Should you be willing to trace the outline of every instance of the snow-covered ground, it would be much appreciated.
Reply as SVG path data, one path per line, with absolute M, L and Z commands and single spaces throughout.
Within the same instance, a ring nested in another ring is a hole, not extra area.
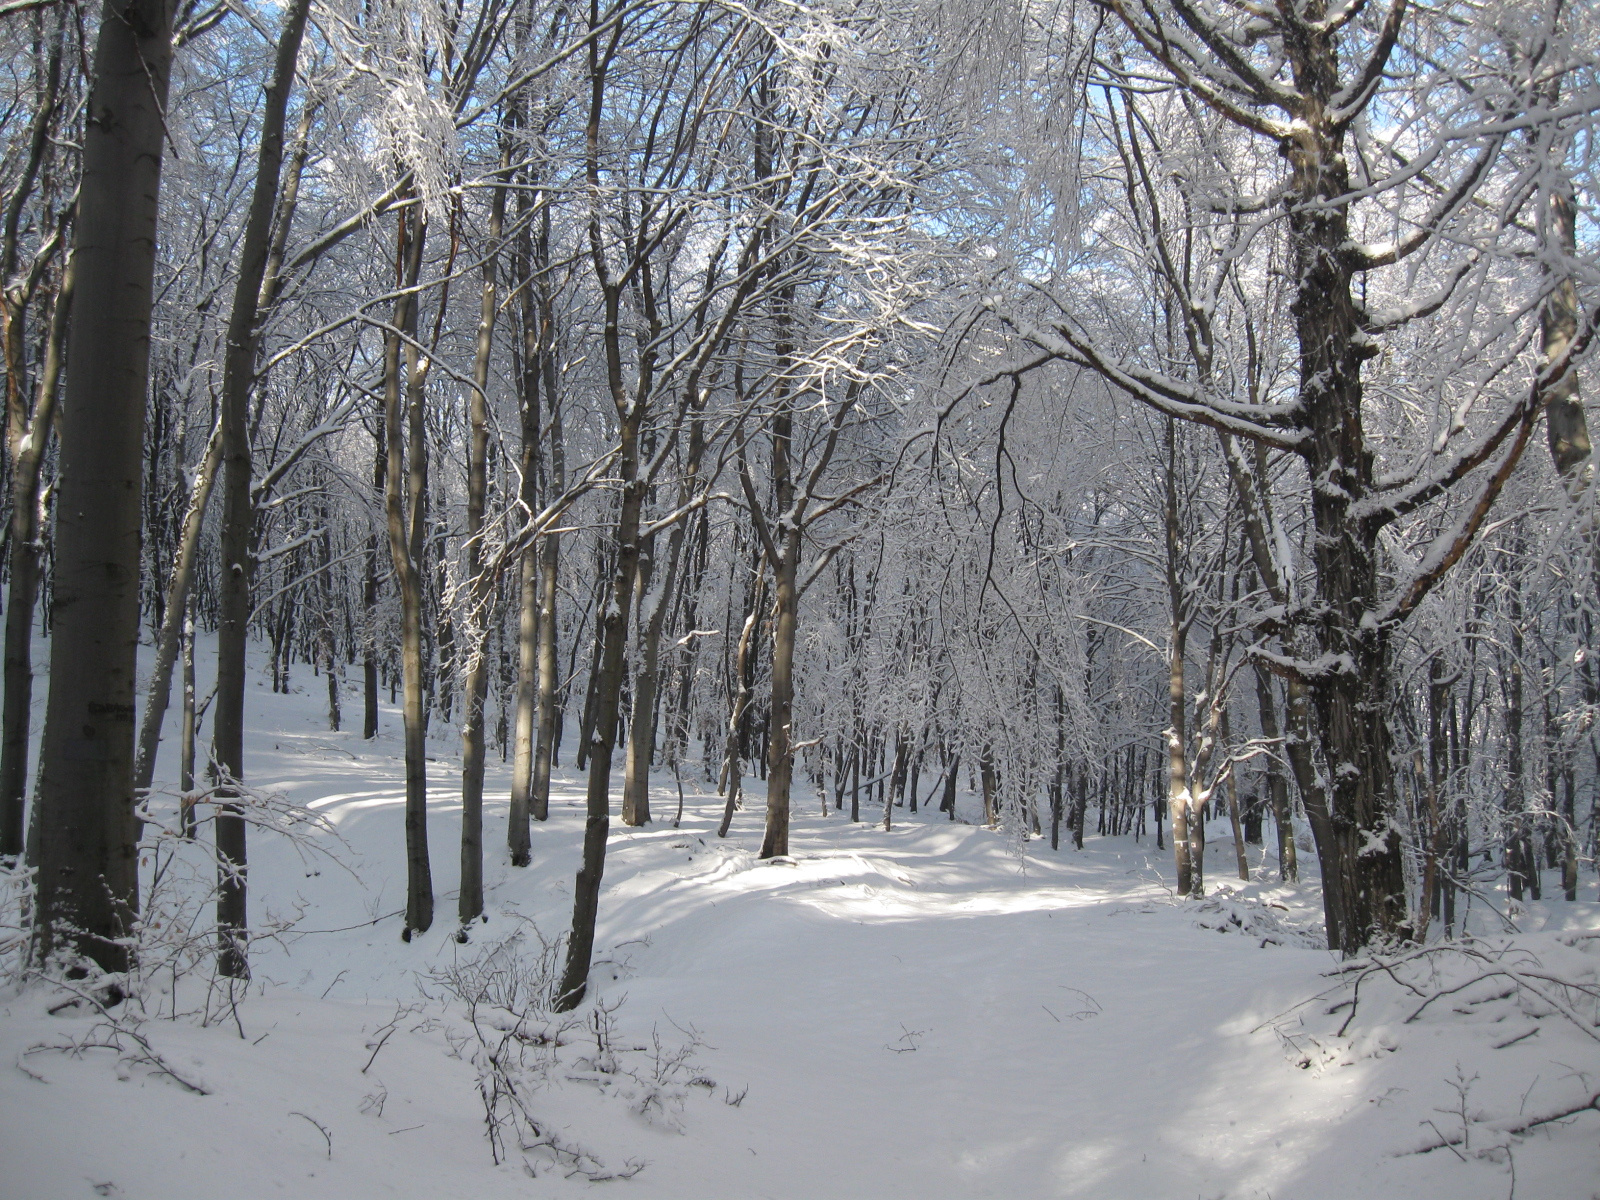
M 642 1198 L 1034 1198 L 1586 1200 L 1600 1194 L 1600 1110 L 1514 1131 L 1600 1092 L 1600 1039 L 1590 1002 L 1547 978 L 1597 984 L 1600 914 L 1590 873 L 1579 902 L 1532 905 L 1518 935 L 1485 937 L 1482 962 L 1451 953 L 1365 976 L 1353 1017 L 1332 956 L 1307 944 L 1318 923 L 1315 889 L 1231 880 L 1232 844 L 1218 840 L 1207 854 L 1213 899 L 1176 903 L 1166 855 L 1126 838 L 1091 839 L 1082 853 L 898 809 L 892 833 L 797 803 L 791 861 L 759 862 L 760 798 L 754 795 L 725 842 L 714 837 L 721 801 L 688 775 L 681 828 L 671 776 L 657 781 L 654 826 L 612 829 L 591 998 L 555 1046 L 517 1047 L 520 1094 L 547 1145 L 523 1154 L 508 1124 L 498 1165 L 485 1129 L 484 1046 L 505 1048 L 506 1014 L 485 998 L 477 1030 L 447 980 L 472 974 L 502 987 L 537 961 L 537 937 L 565 929 L 582 825 L 580 779 L 562 771 L 528 869 L 511 868 L 504 853 L 506 770 L 493 763 L 486 828 L 489 916 L 460 943 L 454 918 L 459 780 L 450 746 L 437 742 L 429 825 L 439 912 L 432 931 L 406 945 L 399 937 L 404 878 L 398 721 L 389 710 L 378 742 L 326 731 L 323 686 L 302 670 L 289 697 L 251 686 L 250 782 L 315 810 L 338 831 L 325 858 L 262 834 L 251 842 L 251 917 L 294 921 L 282 938 L 255 946 L 249 996 L 231 1006 L 197 974 L 178 980 L 178 1008 L 212 1017 L 125 1022 L 113 1051 L 106 1021 L 42 987 L 0 994 L 0 1196 L 5 1199 L 571 1196 L 599 1187 Z M 1407 1017 L 1432 993 L 1506 966 Z M 630 1178 L 594 1184 L 586 1175 L 634 1170 Z M 154 1057 L 205 1095 L 153 1068 Z

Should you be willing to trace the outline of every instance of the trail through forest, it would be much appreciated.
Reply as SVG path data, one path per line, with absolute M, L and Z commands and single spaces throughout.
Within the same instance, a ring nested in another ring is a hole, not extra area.
M 537 972 L 538 938 L 562 929 L 583 828 L 582 781 L 564 771 L 526 870 L 507 863 L 504 800 L 486 804 L 488 916 L 460 943 L 448 922 L 403 945 L 402 748 L 392 713 L 378 742 L 325 731 L 311 685 L 300 695 L 251 688 L 254 785 L 327 818 L 326 857 L 263 834 L 252 841 L 252 924 L 285 923 L 281 938 L 255 943 L 249 996 L 230 1008 L 200 972 L 177 981 L 178 1010 L 210 1009 L 210 1021 L 149 1019 L 135 1028 L 151 1055 L 81 1005 L 50 1014 L 41 987 L 3 999 L 0 1145 L 10 1198 L 575 1196 L 599 1185 L 643 1197 L 1274 1197 L 1506 1197 L 1566 1197 L 1589 1197 L 1600 1165 L 1592 1110 L 1512 1136 L 1507 1120 L 1568 1107 L 1600 1082 L 1600 1055 L 1581 1029 L 1493 982 L 1434 1004 L 1409 1025 L 1406 990 L 1373 977 L 1344 1036 L 1335 956 L 1318 947 L 1316 888 L 1224 879 L 1232 844 L 1212 843 L 1212 897 L 1176 902 L 1166 854 L 1126 837 L 1055 852 L 972 824 L 977 798 L 962 794 L 963 822 L 897 810 L 892 831 L 798 804 L 789 859 L 758 862 L 760 793 L 752 794 L 726 842 L 714 837 L 722 803 L 700 779 L 687 780 L 681 827 L 672 775 L 655 778 L 656 823 L 611 834 L 592 996 L 548 1047 L 523 1056 L 522 1097 L 549 1142 L 524 1152 L 506 1122 L 495 1164 L 485 1122 L 483 1047 L 511 1022 L 492 1001 L 517 969 Z M 1595 980 L 1600 914 L 1588 899 L 1529 906 L 1518 937 L 1482 941 Z M 440 742 L 430 769 L 430 830 L 441 897 L 454 890 L 458 767 Z M 467 977 L 487 982 L 476 1031 L 458 991 Z M 492 758 L 488 796 L 505 796 L 506 768 Z M 1468 1144 L 1405 1153 L 1466 1131 Z

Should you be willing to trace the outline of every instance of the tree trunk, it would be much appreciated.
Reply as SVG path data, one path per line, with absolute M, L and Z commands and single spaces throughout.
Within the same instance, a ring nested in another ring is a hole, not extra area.
M 137 906 L 137 821 L 133 785 L 135 655 L 138 636 L 143 433 L 149 366 L 150 324 L 165 111 L 171 58 L 171 7 L 167 0 L 130 0 L 103 8 L 83 148 L 73 267 L 77 281 L 60 436 L 61 478 L 54 552 L 51 679 L 35 816 L 37 881 L 34 962 L 42 965 L 55 952 L 78 952 L 112 973 L 130 965 L 126 940 Z
M 387 462 L 385 496 L 387 529 L 396 588 L 401 604 L 401 660 L 405 762 L 405 830 L 407 861 L 407 898 L 403 940 L 430 928 L 433 917 L 433 898 L 426 826 L 426 733 L 422 671 L 422 586 L 417 556 L 422 532 L 415 521 L 419 500 L 413 491 L 420 477 L 425 487 L 425 467 L 406 471 L 405 446 L 400 373 L 401 337 L 390 332 L 385 339 L 384 400 Z M 413 209 L 401 213 L 398 226 L 401 285 L 407 290 L 397 299 L 393 325 L 414 338 L 417 322 L 414 289 L 419 275 L 425 226 Z M 410 441 L 413 460 L 427 451 L 418 434 L 421 427 L 422 381 L 408 369 L 405 393 L 413 412 Z M 409 355 L 407 368 L 417 366 L 414 355 Z
M 376 630 L 379 581 L 377 567 L 379 552 L 379 536 L 375 532 L 369 536 L 364 557 L 363 603 L 364 623 L 363 646 L 363 739 L 371 740 L 377 737 L 379 724 L 379 660 L 376 643 Z M 387 439 L 385 416 L 380 412 L 377 419 L 376 442 L 374 457 L 373 488 L 377 498 L 382 499 L 386 492 Z
M 216 712 L 213 718 L 213 754 L 219 798 L 215 821 L 219 870 L 218 902 L 219 972 L 228 977 L 247 978 L 246 835 L 244 819 L 238 805 L 226 801 L 236 794 L 231 785 L 244 777 L 243 755 L 246 637 L 250 617 L 254 512 L 251 490 L 252 454 L 247 420 L 259 338 L 257 315 L 270 247 L 271 222 L 277 204 L 284 145 L 284 120 L 311 0 L 295 0 L 285 12 L 272 79 L 266 91 L 257 173 L 239 261 L 239 271 L 228 326 L 219 421 L 222 431 L 223 500 L 219 602 Z
M 1578 330 L 1578 305 L 1575 284 L 1569 264 L 1576 262 L 1576 227 L 1574 198 L 1571 181 L 1562 175 L 1546 190 L 1547 252 L 1544 267 L 1546 274 L 1560 273 L 1541 305 L 1541 357 L 1545 366 L 1565 355 Z M 1580 482 L 1579 468 L 1590 458 L 1591 442 L 1579 393 L 1579 379 L 1576 367 L 1570 367 L 1559 376 L 1542 384 L 1550 450 L 1553 462 L 1570 487 Z M 1552 163 L 1548 169 L 1550 175 L 1557 175 L 1558 167 Z
M 559 679 L 557 609 L 560 550 L 559 534 L 552 531 L 543 536 L 539 556 L 539 605 L 538 636 L 537 733 L 530 790 L 531 815 L 535 820 L 547 821 L 551 770 L 558 739 L 558 691 Z M 552 395 L 550 402 L 550 485 L 552 490 L 564 488 L 564 457 L 560 411 Z
M 767 772 L 768 803 L 761 858 L 787 856 L 792 772 L 793 666 L 797 619 L 797 572 L 803 534 L 798 527 L 783 528 L 784 544 L 779 562 L 774 565 L 774 617 L 771 704 L 768 721 Z M 788 511 L 780 492 L 779 512 Z
M 469 585 L 469 606 L 466 618 L 466 671 L 463 683 L 462 770 L 462 826 L 458 919 L 464 927 L 483 911 L 483 877 L 482 812 L 485 759 L 484 715 L 488 676 L 487 644 L 494 597 L 494 577 L 484 567 L 481 545 L 487 489 L 488 441 L 488 408 L 487 391 L 497 304 L 497 256 L 504 221 L 505 187 L 497 187 L 492 201 L 488 232 L 490 251 L 483 263 L 480 314 L 474 360 L 473 385 L 468 398 L 468 445 L 466 521 L 464 545 L 465 570 Z
M 1188 631 L 1187 608 L 1180 558 L 1181 538 L 1176 474 L 1178 469 L 1175 422 L 1169 418 L 1165 423 L 1164 533 L 1166 578 L 1169 604 L 1168 727 L 1165 734 L 1168 756 L 1168 804 L 1172 825 L 1172 842 L 1175 858 L 1177 894 L 1181 897 L 1202 895 L 1199 866 L 1194 860 L 1190 826 L 1199 816 L 1191 811 L 1192 792 L 1187 769 L 1186 696 L 1185 663 Z
M 639 476 L 639 432 L 647 411 L 648 393 L 630 397 L 623 379 L 624 363 L 619 324 L 623 284 L 610 273 L 598 216 L 600 184 L 599 149 L 607 70 L 621 33 L 619 24 L 606 51 L 591 40 L 588 52 L 589 105 L 586 132 L 586 174 L 590 192 L 591 214 L 589 228 L 592 262 L 603 303 L 602 337 L 608 389 L 617 421 L 617 471 L 621 490 L 615 533 L 615 557 L 609 585 L 603 587 L 596 616 L 598 649 L 593 732 L 589 743 L 585 827 L 581 864 L 575 881 L 573 917 L 565 964 L 554 1007 L 559 1011 L 572 1011 L 586 995 L 609 829 L 609 784 L 624 675 L 624 657 L 638 561 L 640 522 L 644 488 Z M 591 27 L 598 19 L 598 6 L 590 4 Z M 649 375 L 640 367 L 641 384 Z
M 633 678 L 631 720 L 627 733 L 621 818 L 625 825 L 640 826 L 651 821 L 648 796 L 648 776 L 654 741 L 654 719 L 661 629 L 665 619 L 671 583 L 670 572 L 661 577 L 659 595 L 651 592 L 655 576 L 655 536 L 642 537 L 635 582 L 635 592 L 639 599 L 637 653 L 639 661 Z
M 765 596 L 765 574 L 758 562 L 757 573 L 749 610 L 740 635 L 735 665 L 735 676 L 738 682 L 738 689 L 731 710 L 724 750 L 724 764 L 718 790 L 726 790 L 726 802 L 718 833 L 719 838 L 726 838 L 741 793 L 742 777 L 739 750 L 739 732 L 753 695 L 749 680 L 750 659 L 754 638 Z
M 180 821 L 184 837 L 192 837 L 195 829 L 194 804 L 196 748 L 196 731 L 195 627 L 192 597 L 186 607 L 183 628 L 182 663 L 182 689 L 180 739 Z
M 1236 771 L 1230 767 L 1226 781 L 1228 809 L 1236 856 L 1236 865 L 1239 880 L 1248 881 L 1249 877 L 1237 787 Z M 1225 708 L 1221 718 L 1221 731 L 1224 747 L 1231 745 L 1231 723 Z
M 24 851 L 24 823 L 33 680 L 31 645 L 37 601 L 42 543 L 41 478 L 45 452 L 54 429 L 56 400 L 72 300 L 74 271 L 70 259 L 57 293 L 47 335 L 46 350 L 31 417 L 23 418 L 18 405 L 8 421 L 8 450 L 12 476 L 8 587 L 5 628 L 3 713 L 0 717 L 0 857 L 16 860 Z
M 585 831 L 582 863 L 576 879 L 573 924 L 556 1010 L 569 1011 L 581 1002 L 586 991 L 609 826 L 609 779 L 616 739 L 624 670 L 624 653 L 638 551 L 638 531 L 643 489 L 638 478 L 638 411 L 635 407 L 625 414 L 620 434 L 619 471 L 623 492 L 616 533 L 617 545 L 616 566 L 599 615 L 602 648 L 594 728 L 589 749 Z M 608 334 L 613 331 L 616 318 L 613 300 L 607 316 Z M 616 358 L 620 377 L 620 353 Z
M 996 774 L 993 760 L 992 747 L 985 745 L 980 757 L 980 775 L 984 825 L 990 828 L 996 827 L 999 821 Z
M 1280 879 L 1285 882 L 1296 881 L 1298 877 L 1297 848 L 1294 841 L 1292 819 L 1287 784 L 1275 755 L 1267 762 L 1267 786 L 1278 834 L 1278 855 Z M 1281 737 L 1273 694 L 1270 671 L 1256 659 L 1254 669 L 1259 718 L 1263 736 L 1271 741 Z
M 11 490 L 4 656 L 4 700 L 0 712 L 0 858 L 16 863 L 25 851 L 24 811 L 26 800 L 33 683 L 31 644 L 40 577 L 42 469 L 48 444 L 54 433 L 55 408 L 71 303 L 73 270 L 69 256 L 54 291 L 37 388 L 29 398 L 26 319 L 31 306 L 49 291 L 39 288 L 46 262 L 60 253 L 66 228 L 44 238 L 33 267 L 18 273 L 18 224 L 28 196 L 49 179 L 47 164 L 52 129 L 61 111 L 61 67 L 67 19 L 62 13 L 46 59 L 43 85 L 35 90 L 27 153 L 21 171 L 12 180 L 0 250 L 0 323 L 6 380 L 5 450 Z
M 135 788 L 143 792 L 150 788 L 165 715 L 170 702 L 171 678 L 186 624 L 193 621 L 188 601 L 204 523 L 204 517 L 222 457 L 223 428 L 220 422 L 212 432 L 192 485 L 189 504 L 181 526 L 178 549 L 167 589 L 164 613 L 146 698 L 145 709 L 140 728 L 135 773 Z

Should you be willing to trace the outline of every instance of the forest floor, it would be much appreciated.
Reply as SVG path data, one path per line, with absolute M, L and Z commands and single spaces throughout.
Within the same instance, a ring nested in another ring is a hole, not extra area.
M 672 776 L 656 779 L 652 826 L 612 828 L 591 997 L 566 1028 L 515 993 L 540 977 L 539 941 L 565 929 L 583 822 L 579 776 L 560 771 L 548 822 L 534 827 L 534 864 L 512 869 L 504 852 L 508 771 L 492 762 L 486 818 L 488 916 L 458 942 L 455 903 L 459 778 L 449 745 L 437 743 L 428 820 L 439 915 L 430 933 L 401 942 L 404 866 L 399 722 L 389 709 L 378 741 L 326 731 L 321 681 L 301 676 L 290 696 L 251 686 L 250 782 L 325 817 L 320 854 L 281 836 L 251 834 L 251 921 L 280 920 L 285 931 L 253 947 L 254 982 L 234 1004 L 198 969 L 176 980 L 178 1019 L 107 1016 L 39 985 L 0 992 L 0 1196 L 5 1200 L 579 1196 L 592 1188 L 644 1198 L 932 1200 L 948 1197 L 1258 1200 L 1588 1200 L 1600 1193 L 1600 1110 L 1520 1129 L 1600 1091 L 1600 1035 L 1545 982 L 1542 1002 L 1518 983 L 1551 976 L 1595 985 L 1600 909 L 1588 871 L 1579 901 L 1526 905 L 1513 935 L 1480 904 L 1482 962 L 1521 964 L 1513 977 L 1491 971 L 1407 1020 L 1422 998 L 1471 977 L 1481 963 L 1454 951 L 1365 975 L 1355 1012 L 1319 937 L 1316 889 L 1277 885 L 1251 847 L 1252 882 L 1236 879 L 1227 837 L 1209 846 L 1210 899 L 1175 901 L 1166 854 L 1127 838 L 1090 838 L 1083 852 L 898 809 L 891 832 L 797 801 L 790 860 L 760 863 L 760 783 L 725 841 L 714 836 L 722 801 L 687 777 L 681 826 Z M 171 1005 L 170 979 L 151 979 L 150 1013 Z M 497 1104 L 498 1146 L 487 1137 L 486 1099 Z M 533 1120 L 516 1126 L 507 1087 Z M 164 862 L 177 880 L 190 849 Z

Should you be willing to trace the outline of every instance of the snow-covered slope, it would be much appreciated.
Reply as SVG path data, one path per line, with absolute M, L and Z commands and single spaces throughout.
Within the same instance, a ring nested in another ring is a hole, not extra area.
M 1512 1131 L 1600 1090 L 1600 1037 L 1558 1012 L 1564 992 L 1544 1003 L 1502 973 L 1443 997 L 1406 1023 L 1430 986 L 1453 986 L 1477 968 L 1452 954 L 1366 975 L 1352 1016 L 1331 955 L 1306 944 L 1317 923 L 1315 890 L 1226 880 L 1232 845 L 1214 843 L 1209 865 L 1218 896 L 1197 905 L 1172 900 L 1165 857 L 1128 839 L 1093 839 L 1082 853 L 900 810 L 891 833 L 798 805 L 791 861 L 759 863 L 759 795 L 722 842 L 713 835 L 721 802 L 689 778 L 681 828 L 672 777 L 657 782 L 654 826 L 612 829 L 592 997 L 553 1047 L 517 1043 L 520 1094 L 547 1144 L 524 1154 L 504 1122 L 496 1165 L 485 1125 L 485 1046 L 505 1048 L 506 1013 L 485 998 L 476 1029 L 449 980 L 505 981 L 536 966 L 538 941 L 565 928 L 582 824 L 578 777 L 563 773 L 528 869 L 512 869 L 504 856 L 504 799 L 487 811 L 489 915 L 458 942 L 454 920 L 457 779 L 446 742 L 437 742 L 429 823 L 440 916 L 432 932 L 406 945 L 398 937 L 404 881 L 399 746 L 391 713 L 376 744 L 326 730 L 312 680 L 301 695 L 252 690 L 251 782 L 318 811 L 339 832 L 327 858 L 262 835 L 251 844 L 251 915 L 294 921 L 282 938 L 254 947 L 255 982 L 236 1006 L 211 993 L 211 1021 L 150 1019 L 131 1031 L 202 1096 L 154 1069 L 126 1028 L 111 1051 L 106 1021 L 41 986 L 0 995 L 0 1197 L 9 1200 L 110 1196 L 135 1198 L 544 1196 L 607 1188 L 643 1198 L 1093 1197 L 1108 1200 L 1434 1198 L 1586 1199 L 1600 1192 L 1600 1111 Z M 1514 940 L 1517 979 L 1543 974 L 1595 985 L 1600 948 L 1591 876 L 1582 902 L 1541 906 Z M 204 1008 L 208 981 L 196 974 L 178 981 L 180 1009 Z M 1506 944 L 1496 937 L 1480 944 L 1491 962 Z

